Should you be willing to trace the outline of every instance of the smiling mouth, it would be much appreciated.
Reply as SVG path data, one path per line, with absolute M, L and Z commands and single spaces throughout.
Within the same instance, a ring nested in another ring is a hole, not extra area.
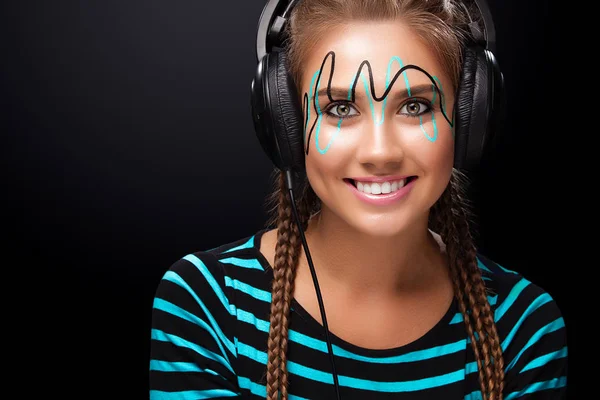
M 362 182 L 353 180 L 349 178 L 345 178 L 344 181 L 349 183 L 356 187 L 358 191 L 368 194 L 387 194 L 392 193 L 400 189 L 405 186 L 409 183 L 417 179 L 417 176 L 411 176 L 401 179 L 393 180 L 382 182 Z

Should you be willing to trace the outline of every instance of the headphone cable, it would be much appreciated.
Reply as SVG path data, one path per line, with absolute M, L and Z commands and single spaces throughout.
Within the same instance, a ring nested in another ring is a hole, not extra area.
M 293 191 L 293 178 L 292 173 L 289 169 L 285 171 L 286 175 L 286 180 L 295 221 L 298 227 L 305 253 L 307 258 L 311 273 L 316 292 L 324 328 L 326 337 L 327 346 L 331 364 L 333 377 L 337 400 L 341 400 L 339 389 L 339 385 L 338 378 L 335 366 L 334 358 L 325 311 L 321 294 L 316 274 L 305 236 L 303 229 L 301 225 L 296 205 L 295 198 Z

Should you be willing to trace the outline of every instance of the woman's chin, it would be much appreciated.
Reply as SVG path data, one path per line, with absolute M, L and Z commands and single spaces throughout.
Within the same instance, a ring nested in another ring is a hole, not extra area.
M 360 218 L 354 218 L 350 221 L 348 221 L 351 226 L 359 232 L 368 236 L 386 238 L 398 236 L 409 229 L 409 224 L 406 219 L 394 218 L 388 215 L 381 215 L 377 216 L 373 216 Z

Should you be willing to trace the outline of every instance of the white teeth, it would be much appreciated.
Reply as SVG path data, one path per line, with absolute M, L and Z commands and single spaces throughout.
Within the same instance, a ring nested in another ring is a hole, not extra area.
M 397 191 L 405 185 L 407 179 L 403 179 L 395 181 L 388 181 L 380 183 L 370 182 L 372 183 L 362 182 L 356 181 L 356 186 L 359 191 L 369 194 L 386 194 Z

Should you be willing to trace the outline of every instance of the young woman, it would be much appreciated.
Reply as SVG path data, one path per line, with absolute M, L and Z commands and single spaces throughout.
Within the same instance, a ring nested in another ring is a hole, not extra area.
M 295 192 L 288 191 L 290 174 L 278 168 L 273 217 L 262 230 L 214 249 L 192 253 L 174 263 L 159 284 L 153 307 L 150 373 L 150 394 L 153 399 L 189 399 L 234 397 L 279 399 L 565 399 L 567 354 L 565 327 L 559 308 L 548 293 L 516 272 L 506 269 L 478 252 L 471 236 L 460 171 L 455 168 L 461 101 L 458 92 L 474 78 L 466 68 L 470 56 L 464 46 L 476 33 L 471 22 L 476 16 L 466 3 L 448 0 L 302 0 L 287 9 L 286 39 L 281 58 L 293 91 L 284 95 L 270 87 L 271 95 L 289 96 L 277 117 L 298 113 L 302 170 L 293 172 Z

